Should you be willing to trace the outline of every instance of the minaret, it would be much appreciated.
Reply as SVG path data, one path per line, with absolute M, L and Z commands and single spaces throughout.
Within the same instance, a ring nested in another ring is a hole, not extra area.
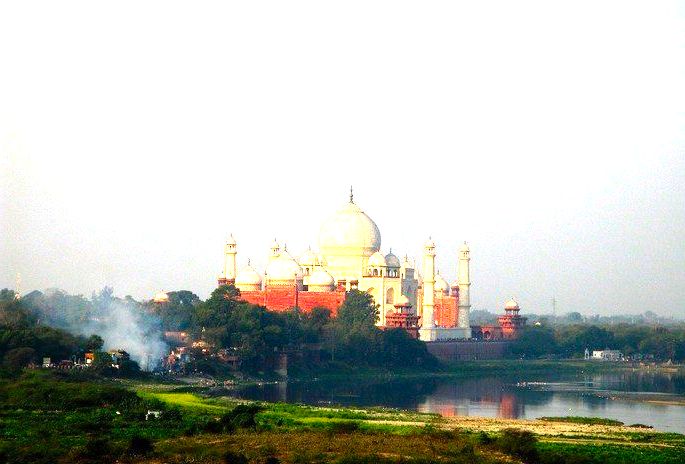
M 231 233 L 225 245 L 225 258 L 224 273 L 224 277 L 228 283 L 235 284 L 236 272 L 236 256 L 237 252 L 236 245 L 236 241 Z
M 470 251 L 466 242 L 464 242 L 459 251 L 458 272 L 457 280 L 459 289 L 459 303 L 458 326 L 464 329 L 468 329 L 468 338 L 470 338 L 470 283 Z
M 432 341 L 436 339 L 436 334 L 434 322 L 434 295 L 435 273 L 435 243 L 429 238 L 424 247 L 423 272 L 423 290 L 422 313 L 420 335 L 420 339 L 424 341 Z
M 280 256 L 280 246 L 276 238 L 274 238 L 274 242 L 272 243 L 271 250 L 270 260 L 272 260 Z

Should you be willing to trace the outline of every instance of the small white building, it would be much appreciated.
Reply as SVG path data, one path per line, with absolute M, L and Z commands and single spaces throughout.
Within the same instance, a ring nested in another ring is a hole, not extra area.
M 592 355 L 592 360 L 612 361 L 617 362 L 615 361 L 620 361 L 624 359 L 622 352 L 618 350 L 612 350 L 607 349 L 603 350 L 593 350 Z

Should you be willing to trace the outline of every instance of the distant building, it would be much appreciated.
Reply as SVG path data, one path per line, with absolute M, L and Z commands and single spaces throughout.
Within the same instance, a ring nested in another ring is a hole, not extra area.
M 435 264 L 436 257 L 435 244 L 430 238 L 424 245 L 422 274 L 405 254 L 403 261 L 390 251 L 386 254 L 381 253 L 381 234 L 375 222 L 356 204 L 350 191 L 350 201 L 323 223 L 319 235 L 319 253 L 308 249 L 298 258 L 293 257 L 284 246 L 274 240 L 265 271 L 261 275 L 249 263 L 242 270 L 237 270 L 236 259 L 238 250 L 236 241 L 231 235 L 224 247 L 224 270 L 218 280 L 218 285 L 233 284 L 240 290 L 242 299 L 251 303 L 261 305 L 272 311 L 283 311 L 296 307 L 307 313 L 317 306 L 329 309 L 334 317 L 345 299 L 346 291 L 354 289 L 368 292 L 379 306 L 379 319 L 377 325 L 384 327 L 401 327 L 425 341 L 452 339 L 467 339 L 471 337 L 469 318 L 470 304 L 469 248 L 466 243 L 458 250 L 457 281 L 450 286 L 436 269 Z M 409 305 L 396 305 L 407 300 Z
M 472 331 L 474 338 L 486 340 L 508 340 L 515 339 L 519 336 L 521 331 L 526 325 L 527 318 L 519 315 L 520 307 L 518 303 L 512 298 L 504 306 L 505 314 L 498 317 L 498 324 L 476 326 L 472 326 Z
M 118 369 L 124 361 L 130 361 L 130 355 L 126 351 L 119 349 L 109 350 L 108 353 L 111 356 L 112 362 L 111 366 Z
M 618 350 L 612 350 L 607 349 L 603 350 L 594 350 L 592 353 L 592 360 L 613 361 L 620 361 L 624 359 L 622 352 Z

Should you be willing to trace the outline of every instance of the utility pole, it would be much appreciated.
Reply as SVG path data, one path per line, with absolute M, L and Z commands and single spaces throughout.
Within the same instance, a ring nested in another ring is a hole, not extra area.
M 551 300 L 552 306 L 552 316 L 556 321 L 556 299 L 554 296 Z

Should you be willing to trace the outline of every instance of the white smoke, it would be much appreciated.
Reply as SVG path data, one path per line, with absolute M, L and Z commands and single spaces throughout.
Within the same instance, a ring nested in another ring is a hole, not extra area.
M 156 367 L 167 350 L 167 346 L 162 339 L 162 330 L 156 317 L 145 313 L 142 309 L 125 302 L 114 300 L 107 307 L 100 310 L 97 321 L 92 321 L 96 327 L 91 327 L 91 333 L 96 333 L 104 339 L 104 349 L 122 349 L 129 353 L 132 359 L 138 363 L 143 370 L 150 370 Z
M 129 353 L 132 359 L 138 363 L 143 370 L 153 370 L 167 351 L 167 347 L 163 340 L 163 332 L 160 318 L 146 309 L 145 305 L 138 302 L 129 297 L 122 299 L 114 297 L 112 288 L 106 287 L 87 301 L 82 295 L 70 295 L 60 289 L 47 289 L 43 295 L 39 291 L 33 304 L 41 323 L 63 329 L 75 334 L 85 336 L 98 335 L 103 338 L 105 350 L 120 349 Z

